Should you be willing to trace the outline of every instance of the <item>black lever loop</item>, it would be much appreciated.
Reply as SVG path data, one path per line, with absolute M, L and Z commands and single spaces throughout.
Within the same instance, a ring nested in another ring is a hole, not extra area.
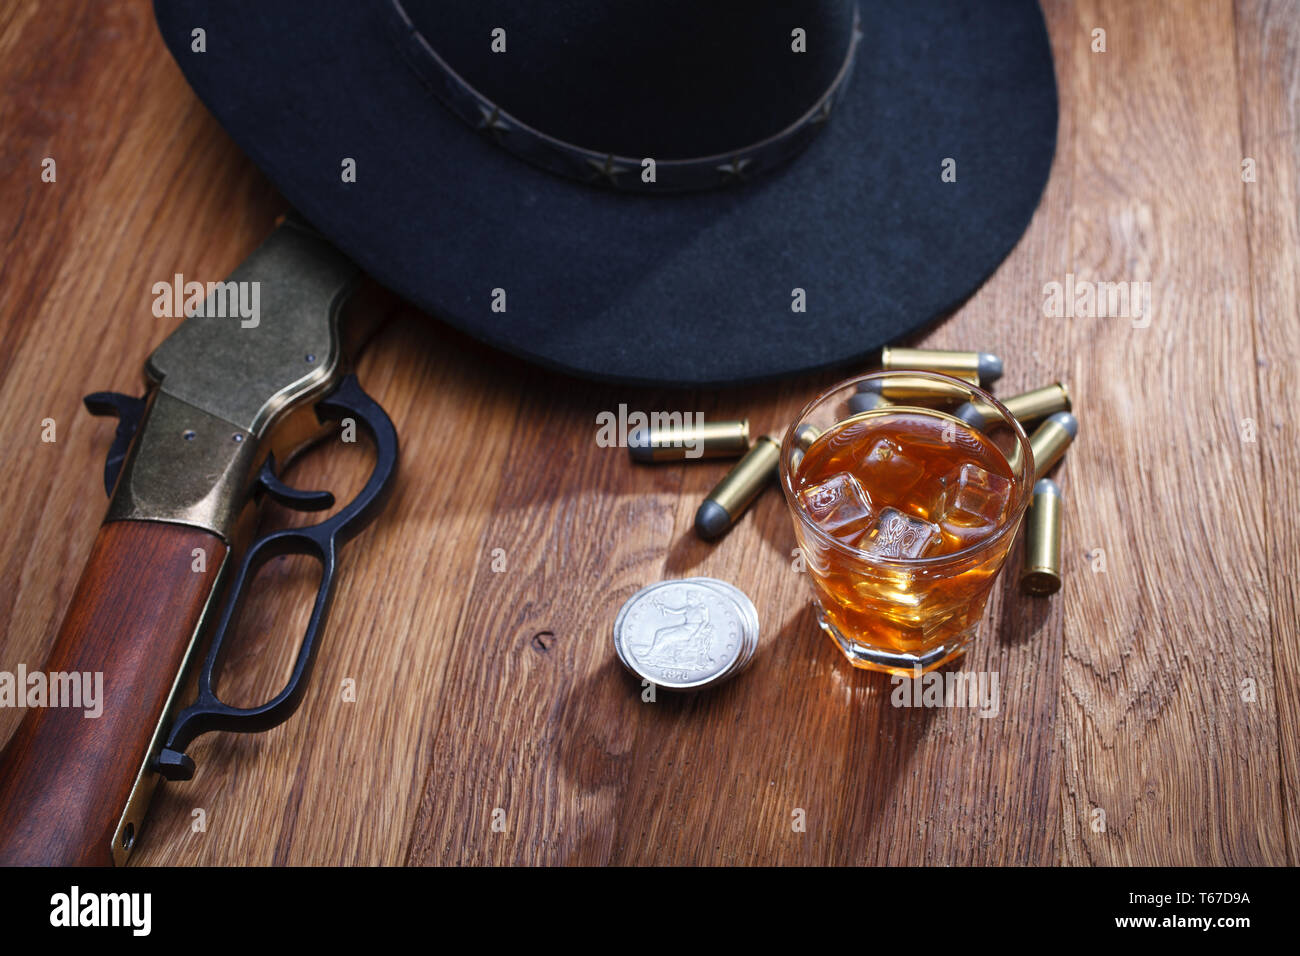
M 155 762 L 155 769 L 169 779 L 191 779 L 196 766 L 185 750 L 196 737 L 209 731 L 262 732 L 282 723 L 296 711 L 304 695 L 332 598 L 338 547 L 356 535 L 382 509 L 391 490 L 398 454 L 397 434 L 386 412 L 363 391 L 352 374 L 316 405 L 320 419 L 342 421 L 351 417 L 369 434 L 376 452 L 376 464 L 364 489 L 335 515 L 315 525 L 271 532 L 254 541 L 244 556 L 233 579 L 198 680 L 197 700 L 178 715 Z M 310 555 L 321 561 L 321 578 L 312 612 L 289 679 L 281 692 L 259 707 L 235 708 L 217 698 L 214 688 L 215 674 L 219 669 L 224 641 L 243 604 L 245 587 L 268 560 L 288 554 Z

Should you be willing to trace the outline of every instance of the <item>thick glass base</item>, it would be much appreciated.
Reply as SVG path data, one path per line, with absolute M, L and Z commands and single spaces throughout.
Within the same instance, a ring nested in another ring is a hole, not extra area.
M 942 644 L 929 649 L 921 654 L 891 651 L 857 642 L 843 635 L 826 616 L 819 602 L 816 602 L 819 625 L 854 667 L 908 676 L 929 672 L 963 655 L 978 631 L 978 624 L 956 634 Z

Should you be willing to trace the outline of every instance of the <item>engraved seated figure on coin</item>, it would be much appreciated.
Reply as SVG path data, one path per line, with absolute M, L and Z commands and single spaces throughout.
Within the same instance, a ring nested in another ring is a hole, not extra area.
M 694 659 L 694 668 L 706 667 L 712 661 L 709 650 L 713 628 L 709 621 L 709 611 L 698 594 L 691 592 L 686 595 L 686 605 L 672 608 L 657 600 L 652 603 L 665 616 L 681 616 L 681 621 L 655 630 L 650 643 L 638 656 L 647 664 L 660 667 L 681 666 L 683 656 Z

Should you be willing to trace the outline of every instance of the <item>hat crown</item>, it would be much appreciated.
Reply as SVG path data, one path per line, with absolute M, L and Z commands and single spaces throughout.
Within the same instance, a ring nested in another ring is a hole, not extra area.
M 833 89 L 852 49 L 855 5 L 853 0 L 751 0 L 747 3 L 712 0 L 655 0 L 646 4 L 605 0 L 549 0 L 545 3 L 514 0 L 392 0 L 434 53 L 484 101 L 550 138 L 598 153 L 669 160 L 735 154 L 781 133 L 804 117 Z

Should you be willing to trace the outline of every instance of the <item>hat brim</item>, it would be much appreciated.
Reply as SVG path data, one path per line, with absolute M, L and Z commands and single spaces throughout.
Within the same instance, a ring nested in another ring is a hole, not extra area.
M 848 363 L 926 323 L 963 301 L 997 267 L 1027 227 L 1047 179 L 1057 139 L 1057 94 L 1050 47 L 1041 11 L 1033 0 L 1001 0 L 961 6 L 938 0 L 863 6 L 863 37 L 847 89 L 824 129 L 797 159 L 750 182 L 709 192 L 659 197 L 627 194 L 583 185 L 530 166 L 474 131 L 429 92 L 395 46 L 380 6 L 348 0 L 319 0 L 308 7 L 248 0 L 169 0 L 154 7 L 163 38 L 202 102 L 296 209 L 373 277 L 425 311 L 496 347 L 580 377 L 639 384 L 710 385 L 758 381 Z M 206 52 L 191 52 L 192 30 L 205 30 Z M 355 183 L 341 176 L 343 160 L 355 160 Z

